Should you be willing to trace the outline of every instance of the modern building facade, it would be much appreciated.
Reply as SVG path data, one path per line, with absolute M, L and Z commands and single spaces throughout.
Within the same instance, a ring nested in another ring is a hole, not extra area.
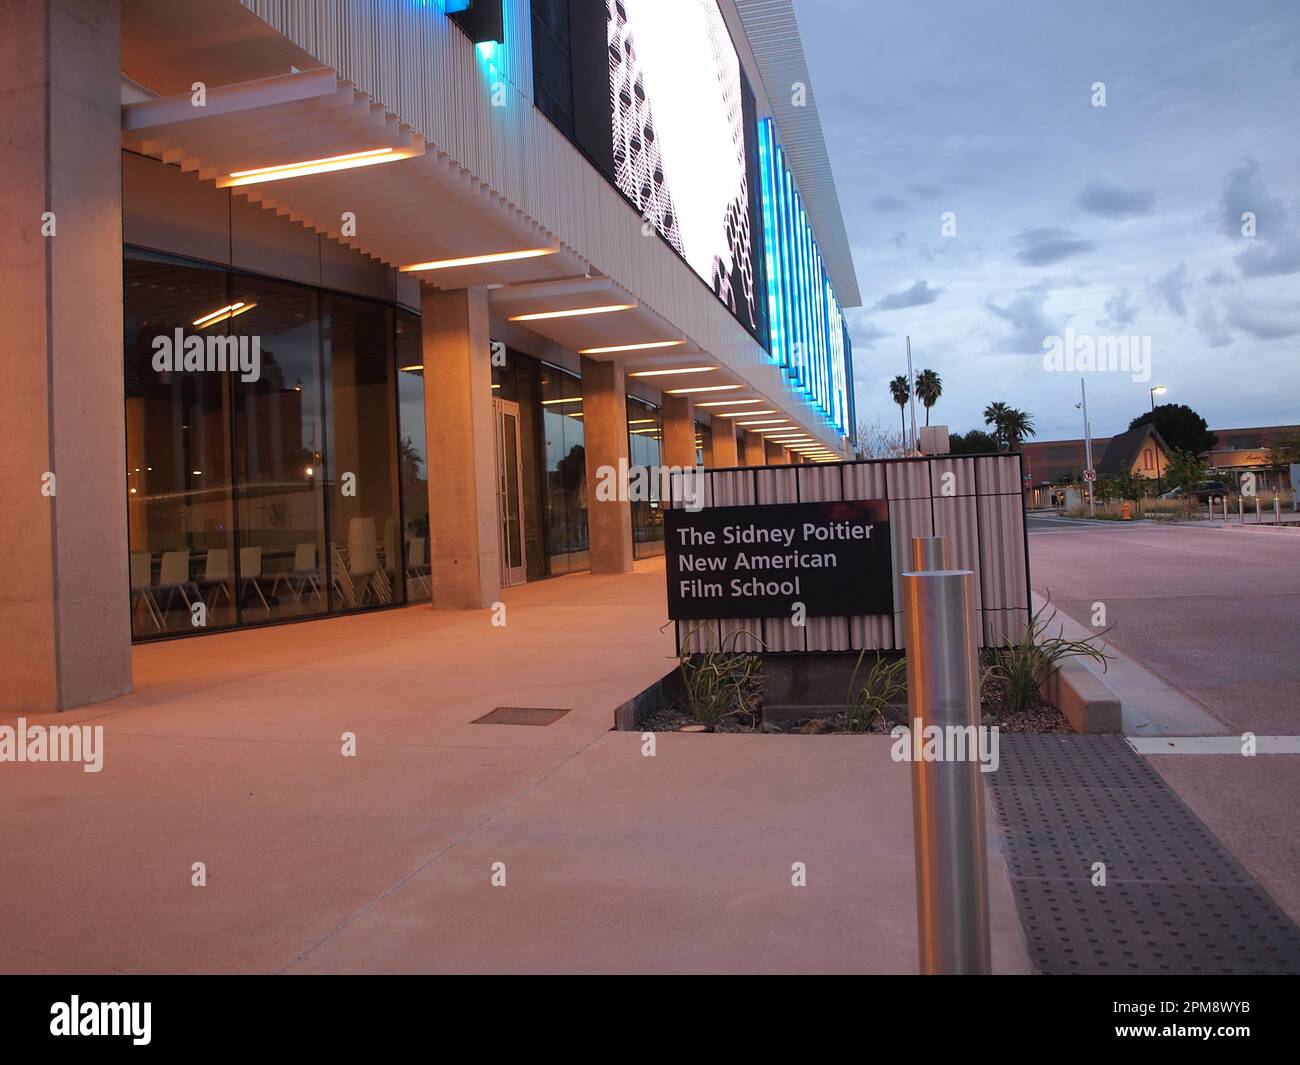
M 836 461 L 853 424 L 851 351 L 843 311 L 860 301 L 791 0 L 32 0 L 4 7 L 4 191 L 13 239 L 4 254 L 7 390 L 0 481 L 12 503 L 0 521 L 10 577 L 0 595 L 0 619 L 15 637 L 5 705 L 35 710 L 73 707 L 129 689 L 131 643 L 429 601 L 437 609 L 480 609 L 495 602 L 502 586 L 582 570 L 615 574 L 662 550 L 660 482 L 637 469 Z

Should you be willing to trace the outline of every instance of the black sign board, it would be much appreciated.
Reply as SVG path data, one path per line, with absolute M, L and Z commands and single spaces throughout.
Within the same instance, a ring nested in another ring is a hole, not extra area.
M 805 616 L 845 616 L 893 613 L 891 556 L 887 504 L 884 500 L 844 501 L 706 508 L 697 512 L 673 508 L 664 513 L 669 618 L 679 620 L 793 616 L 796 603 L 803 603 Z

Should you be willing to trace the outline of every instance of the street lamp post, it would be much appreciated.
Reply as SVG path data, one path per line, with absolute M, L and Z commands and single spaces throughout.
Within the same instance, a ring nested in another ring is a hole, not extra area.
M 1087 487 L 1089 506 L 1089 517 L 1095 517 L 1095 469 L 1093 465 L 1090 430 L 1087 412 L 1086 397 L 1086 381 L 1081 377 L 1081 403 L 1076 405 L 1077 409 L 1081 408 L 1083 412 L 1086 471 L 1085 480 Z
M 1153 433 L 1156 429 L 1154 396 L 1157 394 L 1164 394 L 1166 391 L 1166 387 L 1162 385 L 1157 385 L 1149 389 L 1149 396 L 1151 405 L 1152 421 Z M 1157 477 L 1157 499 L 1160 495 L 1162 486 L 1161 472 L 1161 458 L 1159 444 L 1157 443 L 1155 448 Z

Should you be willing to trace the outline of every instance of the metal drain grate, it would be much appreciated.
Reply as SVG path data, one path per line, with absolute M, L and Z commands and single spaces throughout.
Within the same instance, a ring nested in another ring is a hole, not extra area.
M 568 713 L 568 709 L 525 707 L 498 707 L 471 723 L 536 726 L 546 726 L 554 723 Z
M 1043 973 L 1300 973 L 1300 931 L 1157 773 L 1119 736 L 1009 735 L 1001 737 L 1001 765 L 990 777 L 990 793 L 1004 830 L 1014 893 L 1033 963 Z M 1107 886 L 1092 886 L 1092 865 L 1105 862 Z

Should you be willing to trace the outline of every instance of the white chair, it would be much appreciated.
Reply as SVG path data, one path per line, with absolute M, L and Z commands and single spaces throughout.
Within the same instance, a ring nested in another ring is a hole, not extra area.
M 294 593 L 295 601 L 301 603 L 304 592 L 309 588 L 318 601 L 323 601 L 320 587 L 317 578 L 317 545 L 313 542 L 307 542 L 296 545 L 293 567 L 290 571 L 277 573 L 271 591 L 273 596 L 278 594 L 278 590 L 282 582 Z
M 350 520 L 348 534 L 348 574 L 354 591 L 359 591 L 356 601 L 356 605 L 364 605 L 370 595 L 378 601 L 385 601 L 373 588 L 379 569 L 374 517 L 359 517 Z
M 201 600 L 197 587 L 189 577 L 190 551 L 186 549 L 164 552 L 162 557 L 158 587 L 159 592 L 167 591 L 168 595 L 163 611 L 170 611 L 177 591 L 182 596 L 187 612 L 191 606 L 191 601 L 188 593 L 192 588 L 196 597 Z
M 408 541 L 407 562 L 407 577 L 409 582 L 420 591 L 421 595 L 431 597 L 431 574 L 424 561 L 425 547 L 425 537 L 413 537 Z
M 261 601 L 268 615 L 272 612 L 266 597 L 261 588 L 260 583 L 262 575 L 262 546 L 250 546 L 240 548 L 239 565 L 241 589 L 251 586 Z
M 203 577 L 201 581 L 201 589 L 211 595 L 211 602 L 207 601 L 206 596 L 201 596 L 209 609 L 216 610 L 218 595 L 224 594 L 228 605 L 232 604 L 229 582 L 232 576 L 230 570 L 229 549 L 209 549 L 206 556 Z
M 132 552 L 130 556 L 131 606 L 133 619 L 140 605 L 144 603 L 150 618 L 159 632 L 164 628 L 162 616 L 152 592 L 152 557 L 149 551 Z

